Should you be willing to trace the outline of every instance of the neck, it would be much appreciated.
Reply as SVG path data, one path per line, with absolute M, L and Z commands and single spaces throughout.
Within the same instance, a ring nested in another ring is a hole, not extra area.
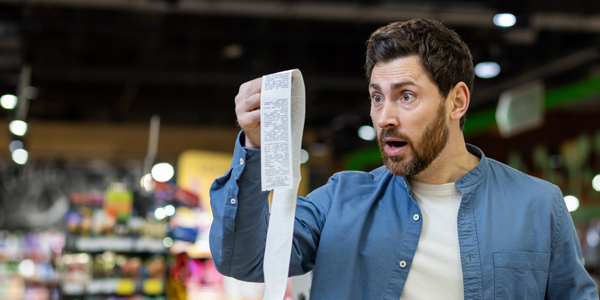
M 451 131 L 448 143 L 439 155 L 431 164 L 429 167 L 418 174 L 410 177 L 410 180 L 423 183 L 432 184 L 441 184 L 454 182 L 476 167 L 479 162 L 480 158 L 468 152 L 462 131 L 458 130 L 459 132 Z

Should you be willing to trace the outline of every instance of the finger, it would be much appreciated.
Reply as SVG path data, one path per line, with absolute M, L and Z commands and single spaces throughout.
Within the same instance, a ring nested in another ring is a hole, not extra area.
M 260 108 L 261 101 L 261 94 L 259 93 L 257 93 L 250 96 L 245 99 L 245 111 L 252 111 L 256 110 Z
M 259 126 L 260 122 L 260 109 L 259 109 L 246 113 L 238 117 L 238 123 L 242 129 L 247 130 L 251 130 Z
M 260 108 L 260 99 L 261 95 L 262 94 L 258 93 L 249 96 L 243 99 L 236 99 L 236 114 L 240 114 Z
M 241 117 L 248 112 L 256 110 L 260 108 L 260 92 L 259 94 L 255 94 L 248 97 L 242 100 L 237 100 L 236 98 L 236 102 L 235 111 L 238 118 Z
M 236 106 L 244 105 L 246 105 L 242 103 L 245 102 L 247 98 L 255 94 L 260 94 L 261 90 L 260 89 L 260 84 L 258 89 L 254 89 L 253 87 L 249 86 L 243 86 L 250 83 L 246 83 L 240 87 L 240 91 L 239 92 L 236 96 L 235 98 L 235 102 Z
M 246 82 L 240 86 L 239 93 L 241 95 L 251 95 L 260 92 L 262 84 L 262 77 L 260 77 L 253 80 Z
M 250 120 L 250 125 L 251 125 L 249 129 L 253 129 L 260 126 L 260 110 L 258 109 L 248 113 L 247 116 Z

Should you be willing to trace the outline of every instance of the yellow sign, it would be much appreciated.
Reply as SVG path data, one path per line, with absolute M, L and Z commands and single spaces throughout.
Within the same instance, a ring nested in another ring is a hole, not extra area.
M 178 159 L 177 176 L 177 185 L 184 189 L 195 193 L 199 196 L 201 205 L 205 209 L 210 211 L 210 200 L 209 195 L 210 187 L 215 179 L 223 175 L 229 170 L 232 158 L 232 154 L 197 150 L 188 150 L 179 155 Z
M 230 169 L 232 157 L 232 153 L 226 153 L 195 150 L 187 150 L 180 155 L 178 159 L 177 176 L 177 185 L 184 189 L 195 193 L 199 195 L 201 206 L 210 212 L 210 198 L 209 194 L 210 188 L 215 179 L 224 175 Z M 300 184 L 298 194 L 301 195 L 306 195 L 308 191 L 308 182 L 309 172 L 307 166 L 303 164 L 301 167 L 302 180 Z

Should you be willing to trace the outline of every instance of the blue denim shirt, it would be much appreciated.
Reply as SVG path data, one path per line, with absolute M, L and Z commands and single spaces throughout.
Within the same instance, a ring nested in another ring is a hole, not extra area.
M 465 299 L 598 299 L 597 288 L 583 266 L 578 238 L 571 218 L 559 188 L 545 181 L 529 176 L 485 156 L 478 148 L 467 144 L 469 151 L 481 158 L 479 165 L 455 182 L 456 186 L 463 194 L 457 220 Z M 390 174 L 384 166 L 371 172 L 341 172 L 332 176 L 326 184 L 304 197 L 298 197 L 289 275 L 294 276 L 314 270 L 310 299 L 314 300 L 327 299 L 399 299 L 406 281 L 420 236 L 423 218 L 413 218 L 414 214 L 422 215 L 407 180 Z M 259 282 L 263 280 L 263 260 L 268 220 L 268 192 L 260 192 L 260 151 L 242 147 L 239 136 L 236 145 L 231 168 L 228 173 L 216 180 L 211 187 L 211 202 L 214 218 L 210 234 L 210 246 L 215 265 L 222 274 L 242 280 Z

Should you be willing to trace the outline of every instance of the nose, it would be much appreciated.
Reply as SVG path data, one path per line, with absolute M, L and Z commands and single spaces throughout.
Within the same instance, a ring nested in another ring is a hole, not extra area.
M 399 126 L 399 116 L 396 105 L 391 101 L 385 103 L 374 120 L 380 129 L 386 129 L 393 128 Z

